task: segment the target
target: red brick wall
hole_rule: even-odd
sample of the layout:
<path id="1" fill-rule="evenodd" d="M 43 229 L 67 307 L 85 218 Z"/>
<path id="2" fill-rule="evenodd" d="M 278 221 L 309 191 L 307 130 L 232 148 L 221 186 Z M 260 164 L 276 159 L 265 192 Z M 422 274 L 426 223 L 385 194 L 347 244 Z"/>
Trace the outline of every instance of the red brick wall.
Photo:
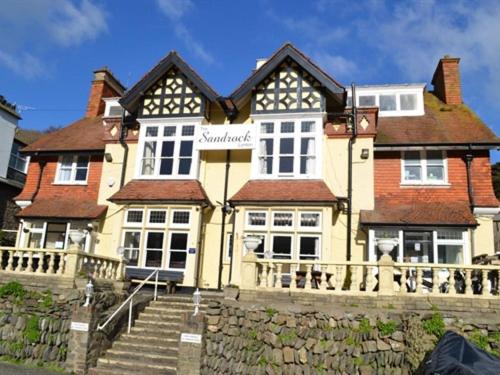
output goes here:
<path id="1" fill-rule="evenodd" d="M 433 81 L 435 94 L 445 103 L 454 105 L 462 103 L 460 78 L 459 63 L 459 58 L 444 58 L 440 60 L 436 70 Z"/>
<path id="2" fill-rule="evenodd" d="M 40 167 L 38 161 L 41 158 L 47 161 L 44 169 L 39 191 L 36 197 L 36 199 L 61 197 L 97 201 L 102 170 L 103 155 L 96 155 L 90 157 L 87 185 L 66 185 L 54 184 L 57 168 L 58 156 L 44 157 L 32 157 L 28 169 L 27 179 L 23 190 L 20 195 L 15 199 L 20 200 L 31 200 L 36 189 L 40 172 Z"/>
<path id="3" fill-rule="evenodd" d="M 105 107 L 105 103 L 102 99 L 104 98 L 120 96 L 115 90 L 111 88 L 109 84 L 102 80 L 98 81 L 93 81 L 92 83 L 87 106 L 86 117 L 95 117 L 100 115 L 104 113 Z"/>
<path id="4" fill-rule="evenodd" d="M 395 202 L 405 202 L 416 200 L 429 202 L 458 201 L 468 201 L 466 166 L 464 159 L 465 151 L 449 151 L 447 155 L 448 161 L 448 181 L 451 186 L 447 187 L 429 187 L 431 188 L 401 186 L 401 152 L 375 152 L 375 169 L 374 173 L 375 179 L 375 195 L 377 199 L 388 198 Z M 475 151 L 471 171 L 476 205 L 497 205 L 498 203 L 494 195 L 491 179 L 491 169 L 488 151 Z"/>

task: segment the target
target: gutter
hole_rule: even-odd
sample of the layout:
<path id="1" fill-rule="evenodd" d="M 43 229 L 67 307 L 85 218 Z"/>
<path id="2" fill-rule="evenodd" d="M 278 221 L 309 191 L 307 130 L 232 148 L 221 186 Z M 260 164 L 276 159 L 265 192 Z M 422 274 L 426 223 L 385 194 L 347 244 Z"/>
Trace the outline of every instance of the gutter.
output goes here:
<path id="1" fill-rule="evenodd" d="M 430 149 L 455 150 L 475 150 L 496 149 L 500 148 L 500 142 L 496 143 L 492 142 L 493 143 L 427 143 L 423 144 L 407 143 L 397 143 L 384 145 L 380 145 L 374 144 L 374 151 L 381 151 L 420 150 Z"/>

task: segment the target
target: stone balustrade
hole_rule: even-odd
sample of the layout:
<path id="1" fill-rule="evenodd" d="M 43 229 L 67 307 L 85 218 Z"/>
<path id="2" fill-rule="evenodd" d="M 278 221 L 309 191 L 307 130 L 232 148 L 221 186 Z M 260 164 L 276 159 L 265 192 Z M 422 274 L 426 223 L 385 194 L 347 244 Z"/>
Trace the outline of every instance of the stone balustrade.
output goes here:
<path id="1" fill-rule="evenodd" d="M 492 265 L 472 265 L 395 263 L 390 256 L 382 256 L 378 262 L 345 262 L 301 261 L 270 259 L 260 259 L 251 253 L 244 256 L 242 270 L 241 289 L 256 290 L 280 290 L 287 291 L 367 295 L 397 295 L 420 296 L 424 295 L 443 296 L 476 296 L 484 298 L 499 298 L 499 279 L 500 267 Z"/>
<path id="2" fill-rule="evenodd" d="M 80 250 L 76 246 L 67 250 L 25 248 L 9 247 L 0 247 L 0 270 L 4 272 L 23 274 L 46 275 L 52 275 L 71 278 L 90 275 L 98 279 L 115 280 L 119 281 L 123 279 L 124 274 L 123 269 L 124 265 L 121 259 L 86 253 Z"/>

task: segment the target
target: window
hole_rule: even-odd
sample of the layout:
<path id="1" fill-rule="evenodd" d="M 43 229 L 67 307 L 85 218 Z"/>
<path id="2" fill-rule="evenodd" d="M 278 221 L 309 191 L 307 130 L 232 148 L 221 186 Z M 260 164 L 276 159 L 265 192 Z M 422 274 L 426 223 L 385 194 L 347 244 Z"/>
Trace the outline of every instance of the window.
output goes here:
<path id="1" fill-rule="evenodd" d="M 396 111 L 396 95 L 392 94 L 394 95 L 380 95 L 379 100 L 379 105 L 380 111 Z"/>
<path id="2" fill-rule="evenodd" d="M 318 120 L 310 120 L 294 121 L 289 120 L 273 122 L 267 121 L 260 122 L 258 127 L 259 131 L 259 138 L 257 150 L 254 157 L 254 174 L 258 177 L 266 177 L 271 178 L 282 177 L 286 178 L 295 177 L 317 177 L 319 170 L 319 161 L 317 157 L 320 153 L 318 147 L 321 143 L 321 133 L 322 127 L 319 125 Z"/>
<path id="3" fill-rule="evenodd" d="M 67 225 L 66 223 L 48 223 L 47 225 L 45 241 L 45 248 L 50 249 L 65 249 Z"/>
<path id="4" fill-rule="evenodd" d="M 272 224 L 273 228 L 280 230 L 289 230 L 294 227 L 293 226 L 293 213 L 291 212 L 273 212 L 273 222 Z"/>
<path id="5" fill-rule="evenodd" d="M 174 210 L 172 216 L 172 226 L 185 226 L 189 225 L 190 221 L 190 211 L 182 210 Z"/>
<path id="6" fill-rule="evenodd" d="M 384 254 L 378 249 L 377 240 L 382 239 L 399 239 L 399 234 L 398 230 L 387 229 L 385 230 L 375 230 L 374 243 L 374 245 L 376 253 L 376 259 L 378 260 Z M 389 255 L 392 257 L 393 261 L 398 261 L 398 248 L 396 245 L 395 247 L 391 252 Z"/>
<path id="7" fill-rule="evenodd" d="M 151 225 L 156 226 L 162 226 L 162 224 L 166 224 L 166 219 L 167 211 L 165 210 L 150 210 L 149 213 L 148 223 Z M 142 222 L 142 217 L 141 220 Z"/>
<path id="8" fill-rule="evenodd" d="M 89 156 L 77 156 L 67 155 L 60 157 L 58 165 L 58 171 L 56 181 L 56 183 L 73 184 L 86 184 L 89 166 Z"/>
<path id="9" fill-rule="evenodd" d="M 416 232 L 404 231 L 404 239 L 403 260 L 404 262 L 419 263 L 434 263 L 432 232 Z"/>
<path id="10" fill-rule="evenodd" d="M 158 268 L 162 266 L 163 246 L 164 236 L 164 232 L 147 232 L 146 245 L 145 267 L 151 267 Z"/>
<path id="11" fill-rule="evenodd" d="M 233 237 L 232 233 L 227 233 L 226 238 L 226 261 L 230 261 L 233 255 Z"/>
<path id="12" fill-rule="evenodd" d="M 130 209 L 126 211 L 125 218 L 125 224 L 128 225 L 135 226 L 139 226 L 142 224 L 143 220 L 143 210 L 141 209 Z"/>
<path id="13" fill-rule="evenodd" d="M 301 212 L 300 215 L 300 220 L 299 225 L 301 229 L 306 230 L 316 230 L 320 228 L 321 218 L 321 214 L 317 212 Z"/>
<path id="14" fill-rule="evenodd" d="M 437 233 L 437 258 L 438 263 L 455 264 L 464 264 L 464 232 L 461 230 L 439 230 Z"/>
<path id="15" fill-rule="evenodd" d="M 170 234 L 169 259 L 168 268 L 175 269 L 185 269 L 186 265 L 187 252 L 188 248 L 188 233 L 179 233 L 175 232 Z"/>
<path id="16" fill-rule="evenodd" d="M 376 99 L 375 95 L 360 95 L 358 98 L 358 105 L 361 106 L 376 106 Z"/>
<path id="17" fill-rule="evenodd" d="M 123 244 L 124 250 L 124 256 L 128 261 L 128 266 L 137 266 L 138 264 L 139 252 L 140 248 L 141 232 L 137 231 L 125 231 L 124 234 Z"/>
<path id="18" fill-rule="evenodd" d="M 20 153 L 20 151 L 23 146 L 15 141 L 14 140 L 12 147 L 9 163 L 9 167 L 14 169 L 20 172 L 25 173 L 27 172 L 27 158 Z"/>
<path id="19" fill-rule="evenodd" d="M 400 97 L 400 109 L 403 111 L 413 111 L 417 109 L 417 95 L 415 94 L 401 94 Z"/>
<path id="20" fill-rule="evenodd" d="M 442 184 L 446 183 L 446 173 L 444 153 L 441 151 L 407 151 L 403 153 L 403 174 L 402 183 L 417 184 Z"/>
<path id="21" fill-rule="evenodd" d="M 197 155 L 193 148 L 194 144 L 195 125 L 158 125 L 152 126 L 150 125 L 145 127 L 141 136 L 141 142 L 142 148 L 139 169 L 139 177 L 148 178 L 162 177 L 167 178 L 195 178 Z"/>
<path id="22" fill-rule="evenodd" d="M 272 238 L 272 259 L 292 259 L 292 236 L 288 235 L 274 235 Z"/>
<path id="23" fill-rule="evenodd" d="M 265 228 L 267 224 L 267 213 L 265 212 L 247 212 L 247 218 L 246 223 L 247 227 L 252 228 Z"/>
<path id="24" fill-rule="evenodd" d="M 299 260 L 320 260 L 320 236 L 299 236 Z"/>

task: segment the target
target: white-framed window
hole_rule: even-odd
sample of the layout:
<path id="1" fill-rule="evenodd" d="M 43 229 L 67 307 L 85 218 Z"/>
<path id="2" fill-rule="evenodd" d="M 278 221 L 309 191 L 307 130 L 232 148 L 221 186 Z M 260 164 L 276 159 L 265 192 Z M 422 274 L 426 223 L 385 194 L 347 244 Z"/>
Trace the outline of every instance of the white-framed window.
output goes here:
<path id="1" fill-rule="evenodd" d="M 167 222 L 167 210 L 165 209 L 149 209 L 148 212 L 148 225 L 151 226 L 158 227 L 162 227 L 166 226 Z"/>
<path id="2" fill-rule="evenodd" d="M 316 231 L 321 230 L 321 213 L 319 212 L 299 212 L 299 229 L 303 231 L 305 230 L 308 231 Z"/>
<path id="3" fill-rule="evenodd" d="M 267 227 L 267 212 L 265 211 L 247 211 L 246 214 L 246 222 L 245 226 L 250 229 L 261 230 L 265 230 Z"/>
<path id="4" fill-rule="evenodd" d="M 288 231 L 293 230 L 294 226 L 294 212 L 282 211 L 273 211 L 272 214 L 272 229 L 277 230 L 284 231 Z"/>
<path id="5" fill-rule="evenodd" d="M 64 155 L 59 158 L 55 182 L 57 184 L 87 184 L 88 172 L 89 171 L 90 157 L 89 156 L 75 155 Z"/>
<path id="6" fill-rule="evenodd" d="M 188 249 L 188 237 L 189 237 L 187 232 L 170 232 L 169 238 L 168 257 L 168 261 L 167 268 L 177 270 L 186 268 L 186 264 Z"/>
<path id="7" fill-rule="evenodd" d="M 304 118 L 300 119 L 256 119 L 258 137 L 257 148 L 252 154 L 252 169 L 254 178 L 319 178 L 321 173 L 322 123 L 322 118 Z"/>
<path id="8" fill-rule="evenodd" d="M 306 234 L 308 235 L 299 235 L 298 254 L 300 260 L 321 260 L 321 246 L 320 242 L 322 238 L 318 235 Z"/>
<path id="9" fill-rule="evenodd" d="M 121 117 L 123 113 L 123 108 L 119 103 L 119 98 L 104 98 L 105 104 L 104 118 L 105 117 Z"/>
<path id="10" fill-rule="evenodd" d="M 198 151 L 194 150 L 195 129 L 197 122 L 190 123 L 166 123 L 162 124 L 154 123 L 142 123 L 140 132 L 137 168 L 137 178 L 147 179 L 170 178 L 185 178 L 189 179 L 196 178 L 198 167 Z"/>
<path id="11" fill-rule="evenodd" d="M 92 236 L 88 229 L 89 222 L 83 221 L 73 221 L 69 222 L 59 221 L 60 222 L 54 221 L 49 222 L 43 221 L 34 221 L 30 222 L 26 221 L 22 225 L 22 231 L 20 237 L 20 244 L 29 248 L 39 248 L 64 250 L 69 248 L 73 243 L 69 235 L 70 231 L 77 229 L 84 231 L 85 235 L 83 242 L 81 244 L 82 249 L 87 252 L 90 250 L 92 240 Z"/>
<path id="12" fill-rule="evenodd" d="M 128 261 L 128 266 L 138 266 L 140 250 L 141 242 L 141 231 L 137 231 L 125 230 L 123 233 L 123 238 L 122 243 L 124 250 L 124 256 Z"/>
<path id="13" fill-rule="evenodd" d="M 157 231 L 146 231 L 145 257 L 144 262 L 144 266 L 154 268 L 161 268 L 163 264 L 163 254 L 165 233 Z"/>
<path id="14" fill-rule="evenodd" d="M 28 162 L 29 158 L 21 154 L 20 150 L 24 147 L 23 145 L 15 141 L 14 141 L 12 145 L 12 147 L 9 162 L 9 167 L 25 174 L 27 173 Z"/>
<path id="15" fill-rule="evenodd" d="M 189 227 L 190 225 L 191 215 L 191 211 L 189 210 L 185 210 L 173 209 L 171 215 L 171 227 Z"/>
<path id="16" fill-rule="evenodd" d="M 447 184 L 447 163 L 445 151 L 437 150 L 419 150 L 415 151 L 402 151 L 402 168 L 401 172 L 402 178 L 401 184 L 416 184 L 431 185 L 436 184 L 440 185 Z"/>
<path id="17" fill-rule="evenodd" d="M 273 259 L 292 259 L 293 251 L 293 235 L 285 234 L 271 234 L 271 251 Z"/>
<path id="18" fill-rule="evenodd" d="M 225 254 L 226 254 L 225 258 L 226 262 L 230 262 L 233 255 L 233 234 L 230 232 L 229 231 L 226 235 L 226 248 Z"/>
<path id="19" fill-rule="evenodd" d="M 144 220 L 144 210 L 142 209 L 127 209 L 125 213 L 124 220 L 124 224 L 127 226 L 142 226 L 142 224 Z"/>

